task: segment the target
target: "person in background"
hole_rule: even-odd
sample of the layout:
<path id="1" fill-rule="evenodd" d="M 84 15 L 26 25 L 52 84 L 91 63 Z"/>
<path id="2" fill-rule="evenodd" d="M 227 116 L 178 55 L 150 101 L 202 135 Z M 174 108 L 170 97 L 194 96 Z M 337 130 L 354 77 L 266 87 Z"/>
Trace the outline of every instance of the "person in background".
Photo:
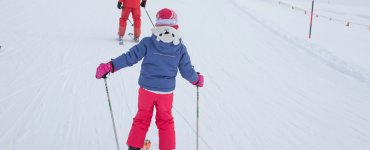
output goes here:
<path id="1" fill-rule="evenodd" d="M 118 34 L 120 39 L 122 39 L 125 34 L 126 30 L 127 21 L 130 14 L 131 12 L 132 14 L 134 28 L 134 41 L 138 42 L 140 37 L 141 31 L 141 13 L 140 6 L 143 7 L 147 6 L 146 5 L 146 1 L 148 0 L 142 0 L 140 3 L 140 0 L 119 0 L 117 5 L 118 9 L 122 9 L 121 16 L 119 22 L 119 27 Z"/>

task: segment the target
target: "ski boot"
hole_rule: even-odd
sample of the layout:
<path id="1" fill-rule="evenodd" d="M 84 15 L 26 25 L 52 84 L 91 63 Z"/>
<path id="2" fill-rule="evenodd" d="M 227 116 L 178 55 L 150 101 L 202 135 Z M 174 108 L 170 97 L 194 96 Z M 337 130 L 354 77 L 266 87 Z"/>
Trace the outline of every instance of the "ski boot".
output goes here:
<path id="1" fill-rule="evenodd" d="M 124 45 L 123 36 L 118 35 L 119 45 Z"/>
<path id="2" fill-rule="evenodd" d="M 142 150 L 149 150 L 151 146 L 151 141 L 147 139 L 145 139 L 144 144 Z"/>
<path id="3" fill-rule="evenodd" d="M 141 150 L 141 148 L 137 148 L 129 146 L 128 150 Z"/>

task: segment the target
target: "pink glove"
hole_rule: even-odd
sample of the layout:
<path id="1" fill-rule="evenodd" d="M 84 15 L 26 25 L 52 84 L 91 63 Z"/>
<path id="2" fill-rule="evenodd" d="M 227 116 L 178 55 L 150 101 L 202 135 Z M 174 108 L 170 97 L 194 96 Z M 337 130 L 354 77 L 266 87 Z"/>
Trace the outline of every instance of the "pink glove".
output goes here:
<path id="1" fill-rule="evenodd" d="M 203 87 L 204 83 L 204 76 L 202 75 L 198 72 L 197 71 L 198 76 L 198 80 L 192 83 L 194 85 L 198 87 Z"/>
<path id="2" fill-rule="evenodd" d="M 108 73 L 113 73 L 114 71 L 114 70 L 112 62 L 107 62 L 109 63 L 102 63 L 97 67 L 96 76 L 97 79 L 104 78 L 105 78 Z"/>

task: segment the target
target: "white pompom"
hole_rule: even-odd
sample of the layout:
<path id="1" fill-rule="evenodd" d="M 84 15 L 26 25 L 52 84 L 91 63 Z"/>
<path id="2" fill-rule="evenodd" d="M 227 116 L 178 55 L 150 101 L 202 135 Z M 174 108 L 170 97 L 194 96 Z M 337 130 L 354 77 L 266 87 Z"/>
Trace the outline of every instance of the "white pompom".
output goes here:
<path id="1" fill-rule="evenodd" d="M 179 39 L 175 39 L 173 42 L 174 45 L 178 45 L 180 42 L 180 40 Z"/>

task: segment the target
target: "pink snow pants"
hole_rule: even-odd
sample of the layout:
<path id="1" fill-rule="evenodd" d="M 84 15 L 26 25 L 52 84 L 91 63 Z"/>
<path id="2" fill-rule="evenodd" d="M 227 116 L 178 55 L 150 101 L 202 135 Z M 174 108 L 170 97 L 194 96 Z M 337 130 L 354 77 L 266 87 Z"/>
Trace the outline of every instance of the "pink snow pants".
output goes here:
<path id="1" fill-rule="evenodd" d="M 138 104 L 138 111 L 136 115 L 133 120 L 132 126 L 127 141 L 127 145 L 138 148 L 142 148 L 144 144 L 145 137 L 150 125 L 154 107 L 156 108 L 156 124 L 159 131 L 159 150 L 171 150 L 175 149 L 175 135 L 174 122 L 172 114 L 173 93 L 169 94 L 159 94 L 153 93 L 142 88 L 139 89 Z"/>

